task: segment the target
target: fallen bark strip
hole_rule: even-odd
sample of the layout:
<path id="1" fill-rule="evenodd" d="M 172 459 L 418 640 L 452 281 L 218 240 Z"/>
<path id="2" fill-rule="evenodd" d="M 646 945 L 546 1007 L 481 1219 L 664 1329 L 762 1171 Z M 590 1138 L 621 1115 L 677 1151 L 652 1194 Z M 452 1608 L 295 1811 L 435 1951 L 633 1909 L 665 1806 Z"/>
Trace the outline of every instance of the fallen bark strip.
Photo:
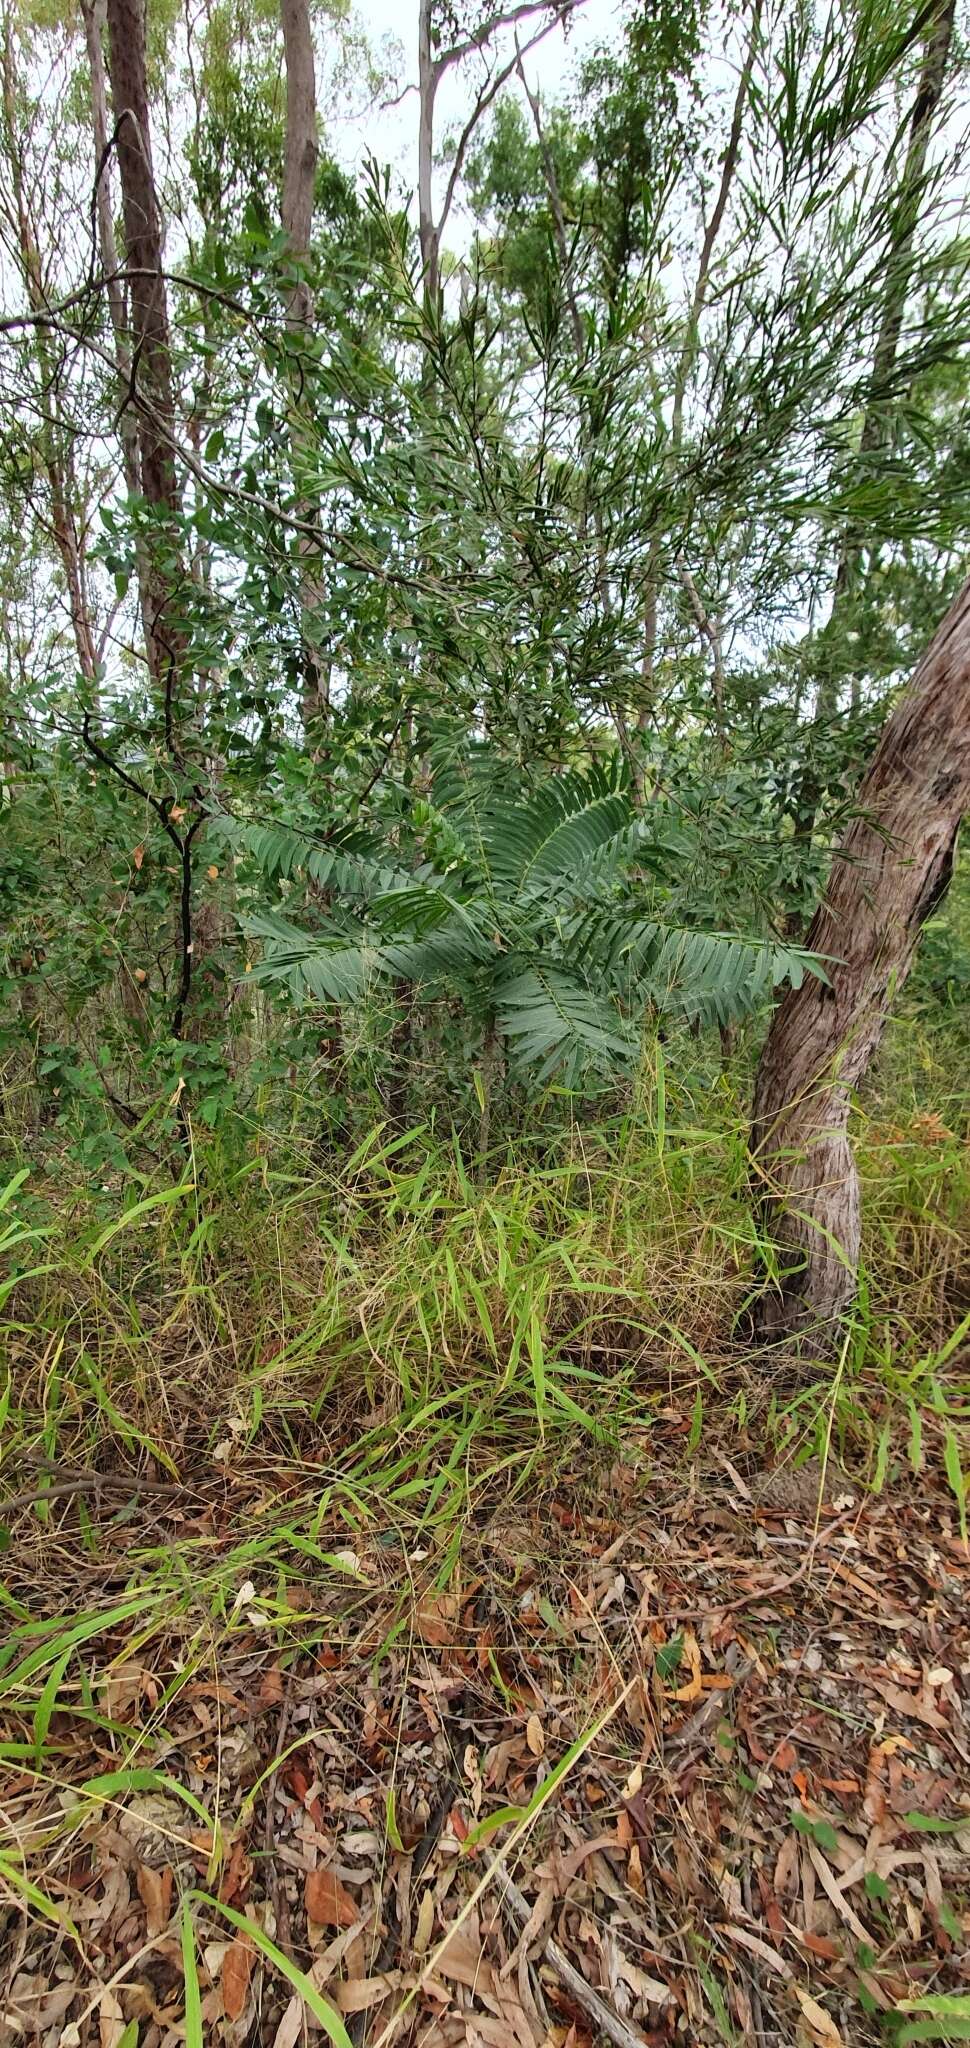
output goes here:
<path id="1" fill-rule="evenodd" d="M 552 1936 L 541 1934 L 537 1937 L 537 1945 L 565 1986 L 598 2030 L 619 2048 L 645 2048 L 644 2036 L 628 2026 L 589 1983 Z M 509 1905 L 522 1926 L 528 1924 L 532 1909 L 509 1875 L 504 1865 L 500 1863 L 496 1873 L 501 1882 Z"/>

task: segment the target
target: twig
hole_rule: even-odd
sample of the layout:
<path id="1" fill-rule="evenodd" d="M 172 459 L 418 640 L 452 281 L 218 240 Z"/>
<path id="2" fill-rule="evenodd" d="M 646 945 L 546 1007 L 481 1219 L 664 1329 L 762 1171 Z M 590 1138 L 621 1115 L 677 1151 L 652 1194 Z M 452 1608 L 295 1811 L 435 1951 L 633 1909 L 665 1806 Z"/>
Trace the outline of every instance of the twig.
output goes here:
<path id="1" fill-rule="evenodd" d="M 792 1574 L 765 1587 L 748 1592 L 727 1603 L 717 1603 L 709 1607 L 686 1610 L 664 1610 L 662 1618 L 666 1621 L 697 1621 L 736 1612 L 746 1606 L 783 1595 L 806 1577 L 811 1571 L 814 1564 L 817 1544 L 811 1541 L 802 1562 Z M 825 1529 L 825 1539 L 852 1517 L 857 1517 L 859 1511 L 854 1504 L 831 1521 Z"/>
<path id="2" fill-rule="evenodd" d="M 80 1473 L 71 1477 L 46 1483 L 42 1480 L 38 1485 L 15 1495 L 0 1498 L 0 1515 L 21 1507 L 39 1504 L 54 1498 L 85 1492 L 108 1490 L 129 1492 L 135 1495 L 147 1492 L 171 1496 L 184 1494 L 185 1489 L 181 1484 L 155 1481 L 128 1474 L 108 1475 L 93 1473 Z"/>
<path id="3" fill-rule="evenodd" d="M 566 1987 L 598 2030 L 619 2048 L 644 2048 L 644 2036 L 632 2030 L 600 1996 L 566 1955 L 554 1938 L 548 1935 L 539 1935 L 537 1939 L 542 1952 Z M 509 1876 L 503 1863 L 497 1869 L 509 1904 L 520 1923 L 525 1927 L 531 1916 L 531 1909 L 528 1902 Z"/>

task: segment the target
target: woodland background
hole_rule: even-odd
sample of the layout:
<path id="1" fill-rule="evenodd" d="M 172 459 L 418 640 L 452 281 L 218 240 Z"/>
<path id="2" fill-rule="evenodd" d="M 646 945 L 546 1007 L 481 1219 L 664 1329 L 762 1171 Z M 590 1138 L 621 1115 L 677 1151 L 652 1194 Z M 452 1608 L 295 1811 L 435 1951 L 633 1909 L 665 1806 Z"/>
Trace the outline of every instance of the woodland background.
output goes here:
<path id="1" fill-rule="evenodd" d="M 952 0 L 681 0 L 596 14 L 596 0 L 495 9 L 419 0 L 404 54 L 373 48 L 352 13 L 313 0 L 2 0 L 0 143 L 0 1481 L 9 1644 L 1 1654 L 6 2008 L 14 2039 L 293 2043 L 311 2013 L 335 2041 L 377 2037 L 400 1993 L 399 2040 L 591 2043 L 599 2025 L 613 2041 L 965 2039 L 965 1815 L 957 1743 L 970 1250 L 970 878 L 955 841 L 970 782 L 965 532 L 969 497 L 966 25 Z M 468 1905 L 461 1962 L 428 1988 L 472 1852 L 509 1826 L 530 1851 L 531 1963 Z M 843 1149 L 804 1186 L 781 1103 L 806 1098 L 784 1034 L 794 1025 Z M 412 122 L 410 165 L 342 161 L 337 131 L 365 108 L 371 135 Z M 909 775 L 915 844 L 927 801 L 946 811 L 943 853 L 926 877 L 904 843 Z M 903 937 L 868 939 L 870 872 L 907 897 Z M 906 738 L 905 690 L 928 647 L 944 680 Z M 894 766 L 903 837 L 881 824 L 868 768 Z M 580 1975 L 564 2007 L 543 1945 L 552 1929 Z M 825 1051 L 864 932 L 860 1007 Z M 731 1722 L 715 1756 L 701 1691 Z M 822 900 L 845 884 L 854 905 L 834 927 Z M 407 1901 L 428 1864 L 419 1947 Z M 844 1479 L 867 1506 L 845 1535 Z"/>

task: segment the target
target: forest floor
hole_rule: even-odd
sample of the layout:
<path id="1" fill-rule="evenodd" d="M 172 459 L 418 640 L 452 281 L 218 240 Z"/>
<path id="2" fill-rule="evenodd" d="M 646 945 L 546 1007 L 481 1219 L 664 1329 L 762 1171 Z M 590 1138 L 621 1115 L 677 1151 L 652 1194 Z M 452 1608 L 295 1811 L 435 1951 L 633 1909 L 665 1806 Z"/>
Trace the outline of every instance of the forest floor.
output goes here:
<path id="1" fill-rule="evenodd" d="M 970 1729 L 967 1718 L 969 1558 L 952 1492 L 931 1478 L 872 1497 L 835 1467 L 741 1467 L 709 1443 L 686 1459 L 684 1415 L 661 1410 L 608 1469 L 582 1456 L 522 1499 L 501 1491 L 460 1529 L 416 1539 L 400 1516 L 322 1517 L 312 1465 L 223 1448 L 192 1480 L 151 1492 L 63 1485 L 40 1523 L 28 1505 L 13 1517 L 4 1573 L 9 1607 L 30 1606 L 4 1670 L 0 2039 L 63 2048 L 168 2048 L 205 2041 L 292 2048 L 303 2039 L 502 2048 L 752 2041 L 834 2047 L 893 2039 L 952 2039 L 941 2000 L 970 1992 Z"/>
<path id="2" fill-rule="evenodd" d="M 259 1130 L 237 1163 L 211 1148 L 186 1173 L 103 1187 L 51 1152 L 0 1195 L 8 1279 L 0 1278 L 0 1605 L 0 2043 L 3 2048 L 290 2048 L 318 2037 L 348 2048 L 655 2048 L 671 2042 L 831 2048 L 970 2038 L 970 1552 L 967 1545 L 970 1186 L 965 1055 L 941 1065 L 919 1029 L 901 1028 L 855 1126 L 867 1228 L 865 1278 L 837 1360 L 796 1363 L 743 1350 L 740 1316 L 757 1253 L 746 1142 L 746 1077 L 674 1081 L 614 1123 L 504 1153 L 488 1181 L 468 1173 L 457 1142 L 368 1139 L 330 1171 Z"/>

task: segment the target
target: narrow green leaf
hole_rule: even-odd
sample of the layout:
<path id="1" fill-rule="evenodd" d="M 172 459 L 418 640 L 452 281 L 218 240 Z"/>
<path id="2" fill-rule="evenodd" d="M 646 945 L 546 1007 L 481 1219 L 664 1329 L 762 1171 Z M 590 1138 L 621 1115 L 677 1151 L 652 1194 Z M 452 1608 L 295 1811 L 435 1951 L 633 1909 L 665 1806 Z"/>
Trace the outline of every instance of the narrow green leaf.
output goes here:
<path id="1" fill-rule="evenodd" d="M 205 2048 L 202 2024 L 201 1995 L 197 1967 L 194 1933 L 190 1908 L 191 1892 L 183 1897 L 181 1917 L 181 1947 L 184 1981 L 184 1995 L 185 1999 L 184 2022 L 186 2048 Z"/>
<path id="2" fill-rule="evenodd" d="M 279 1972 L 304 2001 L 335 2048 L 354 2048 L 340 2015 L 324 1999 L 308 1977 L 278 1948 L 261 1927 L 230 1906 L 203 1891 L 194 1891 L 186 1897 L 200 1899 L 213 1911 L 221 1915 L 241 1933 L 247 1936 L 271 1966 Z"/>

